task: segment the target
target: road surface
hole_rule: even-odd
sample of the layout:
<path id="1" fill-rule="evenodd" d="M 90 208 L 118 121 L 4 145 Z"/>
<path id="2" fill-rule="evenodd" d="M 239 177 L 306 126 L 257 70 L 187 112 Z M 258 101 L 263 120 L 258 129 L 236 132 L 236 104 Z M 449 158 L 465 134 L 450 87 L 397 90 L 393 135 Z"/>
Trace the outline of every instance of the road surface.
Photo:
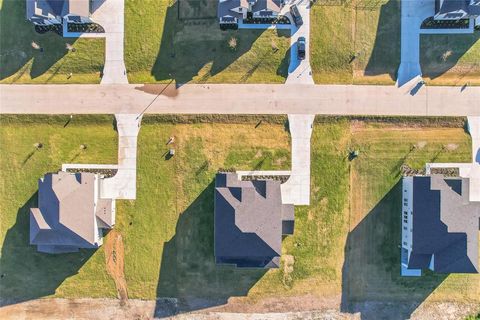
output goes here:
<path id="1" fill-rule="evenodd" d="M 303 85 L 241 84 L 229 85 L 225 84 L 209 85 L 191 84 L 182 86 L 177 89 L 174 85 L 151 85 L 120 84 L 116 85 L 0 85 L 0 113 L 11 114 L 94 114 L 141 113 L 146 109 L 145 113 L 206 114 L 312 114 L 335 115 L 388 115 L 423 116 L 480 116 L 480 87 L 469 87 L 465 88 L 455 87 L 422 87 L 412 95 L 408 88 L 397 88 L 393 86 L 316 85 Z"/>

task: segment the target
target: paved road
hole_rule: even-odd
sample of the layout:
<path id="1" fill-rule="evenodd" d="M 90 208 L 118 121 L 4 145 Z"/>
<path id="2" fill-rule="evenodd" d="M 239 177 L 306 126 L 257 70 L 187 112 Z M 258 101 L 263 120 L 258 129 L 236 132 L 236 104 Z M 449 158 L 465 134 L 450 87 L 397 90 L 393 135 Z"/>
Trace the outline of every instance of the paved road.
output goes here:
<path id="1" fill-rule="evenodd" d="M 259 84 L 247 85 L 184 85 L 177 89 L 172 85 L 141 85 L 128 84 L 124 85 L 0 85 L 0 113 L 53 114 L 93 114 L 140 113 L 150 104 L 147 113 L 234 114 L 314 114 L 337 115 L 363 115 L 458 116 L 480 116 L 480 87 L 467 87 L 462 91 L 460 87 L 422 87 L 413 97 L 408 89 L 403 90 L 392 86 L 313 85 L 263 85 Z"/>

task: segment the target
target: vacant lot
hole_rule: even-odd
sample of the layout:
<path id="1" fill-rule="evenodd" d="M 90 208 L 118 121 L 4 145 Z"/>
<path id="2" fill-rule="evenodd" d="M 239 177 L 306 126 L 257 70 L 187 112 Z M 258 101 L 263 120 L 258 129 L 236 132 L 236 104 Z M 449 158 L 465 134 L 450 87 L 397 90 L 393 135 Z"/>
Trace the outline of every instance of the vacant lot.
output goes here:
<path id="1" fill-rule="evenodd" d="M 279 117 L 273 123 L 241 120 L 243 123 L 206 123 L 172 124 L 161 117 L 146 116 L 139 135 L 137 201 L 118 201 L 116 233 L 123 237 L 125 278 L 129 298 L 152 299 L 170 297 L 179 299 L 175 310 L 194 310 L 234 301 L 232 308 L 240 312 L 252 304 L 271 311 L 314 308 L 325 301 L 340 304 L 343 312 L 364 312 L 359 303 L 402 301 L 401 317 L 409 316 L 423 301 L 452 301 L 479 303 L 480 279 L 479 275 L 457 275 L 447 276 L 428 274 L 421 278 L 404 279 L 399 276 L 399 255 L 400 231 L 398 211 L 401 200 L 399 191 L 400 165 L 405 164 L 419 169 L 428 161 L 467 162 L 470 158 L 470 138 L 461 128 L 421 127 L 418 122 L 399 125 L 328 119 L 328 123 L 315 123 L 312 139 L 312 190 L 310 207 L 296 207 L 295 235 L 284 238 L 282 266 L 276 270 L 244 270 L 215 266 L 213 254 L 213 178 L 219 168 L 254 169 L 288 169 L 290 165 L 290 138 Z M 38 254 L 28 243 L 28 207 L 35 205 L 36 179 L 48 171 L 58 170 L 63 162 L 116 163 L 116 136 L 109 117 L 75 119 L 65 128 L 63 118 L 42 118 L 35 122 L 20 116 L 21 121 L 2 121 L 0 128 L 1 162 L 3 169 L 1 173 L 2 220 L 1 233 L 2 254 L 0 264 L 4 276 L 0 281 L 2 297 L 25 299 L 54 295 L 61 297 L 116 297 L 115 284 L 106 271 L 104 249 L 54 257 Z M 359 157 L 350 162 L 347 157 L 349 150 L 360 150 Z M 175 148 L 175 156 L 167 160 L 165 156 L 169 148 Z M 159 309 L 168 309 L 168 303 L 159 300 Z M 45 146 L 38 151 L 32 146 L 41 141 Z M 171 146 L 165 144 L 172 135 L 176 140 Z M 88 146 L 84 152 L 78 148 L 82 143 Z"/>
<path id="2" fill-rule="evenodd" d="M 51 32 L 41 35 L 35 32 L 33 24 L 25 20 L 26 8 L 25 10 L 26 1 L 0 0 L 0 83 L 99 83 L 104 61 L 104 39 L 86 39 L 64 38 Z M 77 50 L 73 52 L 67 49 L 67 44 L 72 46 Z M 43 53 L 39 49 L 43 47 Z"/>
<path id="3" fill-rule="evenodd" d="M 351 0 L 339 5 L 327 5 L 332 2 L 324 1 L 318 1 L 311 10 L 311 36 L 312 46 L 311 57 L 314 79 L 316 83 L 351 83 L 394 84 L 395 76 L 400 60 L 400 2 L 395 0 Z"/>
<path id="4" fill-rule="evenodd" d="M 380 84 L 393 84 L 396 78 L 396 74 L 400 61 L 400 0 L 357 0 L 335 1 L 320 0 L 313 6 L 311 14 L 312 31 L 311 38 L 312 44 L 311 59 L 315 83 Z M 479 31 L 473 35 L 427 36 L 422 36 L 421 49 L 421 58 L 422 70 L 430 84 L 456 85 L 462 85 L 466 82 L 477 85 L 480 78 L 480 50 Z M 333 3 L 338 5 L 329 5 Z"/>
<path id="5" fill-rule="evenodd" d="M 179 83 L 283 83 L 287 75 L 289 60 L 289 32 L 254 30 L 220 31 L 216 17 L 216 4 L 201 5 L 206 1 L 190 0 L 175 1 L 167 0 L 134 0 L 126 2 L 126 18 L 125 59 L 130 83 L 141 83 L 167 81 L 173 78 Z"/>

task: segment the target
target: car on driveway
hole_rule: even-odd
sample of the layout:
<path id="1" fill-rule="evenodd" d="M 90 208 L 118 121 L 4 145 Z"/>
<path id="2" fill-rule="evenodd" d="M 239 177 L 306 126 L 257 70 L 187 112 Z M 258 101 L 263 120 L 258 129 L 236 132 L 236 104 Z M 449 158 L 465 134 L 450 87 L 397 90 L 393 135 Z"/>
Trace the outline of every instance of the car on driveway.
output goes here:
<path id="1" fill-rule="evenodd" d="M 297 52 L 298 58 L 299 60 L 303 60 L 305 59 L 306 47 L 306 41 L 305 37 L 299 37 L 297 41 Z"/>
<path id="2" fill-rule="evenodd" d="M 290 13 L 293 19 L 296 26 L 298 27 L 302 25 L 303 24 L 303 20 L 298 9 L 296 5 L 292 5 L 290 8 Z"/>

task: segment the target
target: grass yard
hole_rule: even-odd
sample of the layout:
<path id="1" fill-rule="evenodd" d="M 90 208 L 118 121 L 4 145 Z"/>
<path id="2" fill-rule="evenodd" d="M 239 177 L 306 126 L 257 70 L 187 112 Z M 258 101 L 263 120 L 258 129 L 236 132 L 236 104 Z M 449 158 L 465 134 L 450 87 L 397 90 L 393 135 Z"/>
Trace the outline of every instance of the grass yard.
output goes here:
<path id="1" fill-rule="evenodd" d="M 480 85 L 480 31 L 476 31 L 474 34 L 458 35 L 423 35 L 421 38 L 421 65 L 427 84 L 436 85 L 463 85 L 467 83 L 474 85 Z"/>
<path id="2" fill-rule="evenodd" d="M 320 0 L 313 7 L 311 11 L 311 60 L 314 79 L 316 83 L 376 84 L 394 84 L 395 76 L 400 60 L 400 3 L 396 0 L 359 0 L 345 1 L 341 4 L 335 5 L 326 5 Z"/>
<path id="3" fill-rule="evenodd" d="M 328 5 L 333 2 L 319 0 L 313 7 L 311 13 L 311 61 L 315 83 L 370 84 L 394 84 L 398 67 L 400 62 L 400 0 L 356 0 L 338 1 L 337 5 Z M 421 64 L 424 75 L 428 84 L 439 85 L 462 85 L 467 82 L 471 84 L 480 84 L 480 50 L 479 31 L 472 35 L 423 35 L 421 43 Z"/>
<path id="4" fill-rule="evenodd" d="M 25 20 L 26 8 L 25 10 L 26 1 L 0 0 L 0 83 L 99 83 L 104 61 L 104 51 L 105 43 L 104 39 L 86 39 L 64 38 L 51 32 L 41 35 L 35 32 L 33 24 Z M 43 48 L 43 52 L 33 48 L 32 42 Z M 67 50 L 67 44 L 71 45 L 77 50 L 74 52 Z"/>
<path id="5" fill-rule="evenodd" d="M 215 174 L 219 168 L 278 170 L 290 168 L 290 138 L 280 120 L 258 122 L 244 120 L 240 123 L 203 123 L 173 124 L 160 117 L 146 116 L 139 137 L 137 188 L 137 201 L 117 201 L 117 224 L 114 229 L 122 235 L 124 243 L 125 276 L 129 298 L 152 299 L 166 297 L 178 298 L 183 311 L 224 304 L 232 297 L 243 297 L 236 300 L 248 304 L 275 297 L 305 297 L 305 309 L 310 301 L 342 298 L 341 310 L 347 312 L 364 312 L 355 303 L 373 301 L 402 301 L 404 316 L 409 316 L 422 301 L 447 301 L 480 302 L 480 275 L 436 275 L 428 272 L 424 277 L 407 279 L 399 277 L 400 209 L 401 200 L 399 167 L 403 164 L 419 169 L 427 162 L 465 162 L 470 160 L 470 137 L 460 128 L 420 126 L 418 122 L 399 125 L 322 118 L 315 124 L 312 140 L 312 190 L 310 207 L 296 207 L 295 235 L 284 238 L 281 268 L 274 270 L 244 270 L 215 265 L 213 253 L 213 186 Z M 63 117 L 46 117 L 34 122 L 32 117 L 2 118 L 0 129 L 1 165 L 7 169 L 1 171 L 2 223 L 0 231 L 2 253 L 0 267 L 6 276 L 0 279 L 0 291 L 3 297 L 30 299 L 47 296 L 70 297 L 116 297 L 115 285 L 105 270 L 105 256 L 103 247 L 96 251 L 83 251 L 79 254 L 48 256 L 36 253 L 34 247 L 28 246 L 28 208 L 36 203 L 37 178 L 49 171 L 56 171 L 64 162 L 79 162 L 116 163 L 116 137 L 110 117 L 89 117 L 77 118 L 65 128 Z M 175 137 L 175 157 L 168 159 L 164 156 L 170 147 L 165 144 L 171 135 Z M 361 151 L 359 157 L 350 163 L 347 158 L 348 151 L 353 149 Z M 45 146 L 36 152 L 33 146 L 34 142 L 42 142 Z M 89 146 L 84 152 L 78 148 L 82 143 Z"/>
<path id="6" fill-rule="evenodd" d="M 0 269 L 3 276 L 0 280 L 0 299 L 28 300 L 53 295 L 60 297 L 84 296 L 99 297 L 116 297 L 115 285 L 105 270 L 103 248 L 96 251 L 83 250 L 79 253 L 60 255 L 49 255 L 37 253 L 35 247 L 29 245 L 29 208 L 37 205 L 38 179 L 46 173 L 60 170 L 62 163 L 117 163 L 117 136 L 112 126 L 113 117 L 95 118 L 74 118 L 68 126 L 64 127 L 69 116 L 51 118 L 47 117 L 20 116 L 10 121 L 3 116 L 0 120 L 0 147 L 1 151 L 0 162 L 0 186 L 1 208 L 0 245 L 1 249 Z M 42 148 L 37 150 L 33 145 L 38 142 L 43 144 Z M 88 149 L 80 150 L 80 144 L 85 144 Z"/>
<path id="7" fill-rule="evenodd" d="M 125 61 L 130 83 L 166 82 L 173 78 L 178 83 L 283 83 L 288 73 L 290 39 L 288 31 L 241 30 L 237 31 L 221 31 L 216 18 L 210 18 L 216 15 L 216 5 L 201 6 L 204 1 L 192 0 L 181 0 L 179 9 L 179 2 L 168 0 L 132 0 L 126 2 L 126 18 Z M 193 16 L 198 19 L 186 19 Z M 179 20 L 179 14 L 183 19 Z"/>
<path id="8" fill-rule="evenodd" d="M 471 158 L 470 137 L 460 128 L 412 128 L 368 125 L 352 127 L 351 142 L 352 149 L 360 150 L 360 157 L 352 162 L 350 179 L 351 183 L 350 204 L 349 233 L 346 244 L 346 255 L 343 270 L 343 292 L 348 302 L 375 301 L 406 301 L 411 302 L 409 314 L 424 300 L 437 301 L 480 302 L 480 275 L 444 275 L 428 272 L 421 278 L 400 278 L 400 259 L 399 248 L 401 233 L 401 222 L 398 214 L 401 210 L 401 187 L 399 167 L 404 163 L 415 169 L 421 169 L 426 162 L 468 162 Z M 350 306 L 345 306 L 348 311 L 355 312 Z"/>

